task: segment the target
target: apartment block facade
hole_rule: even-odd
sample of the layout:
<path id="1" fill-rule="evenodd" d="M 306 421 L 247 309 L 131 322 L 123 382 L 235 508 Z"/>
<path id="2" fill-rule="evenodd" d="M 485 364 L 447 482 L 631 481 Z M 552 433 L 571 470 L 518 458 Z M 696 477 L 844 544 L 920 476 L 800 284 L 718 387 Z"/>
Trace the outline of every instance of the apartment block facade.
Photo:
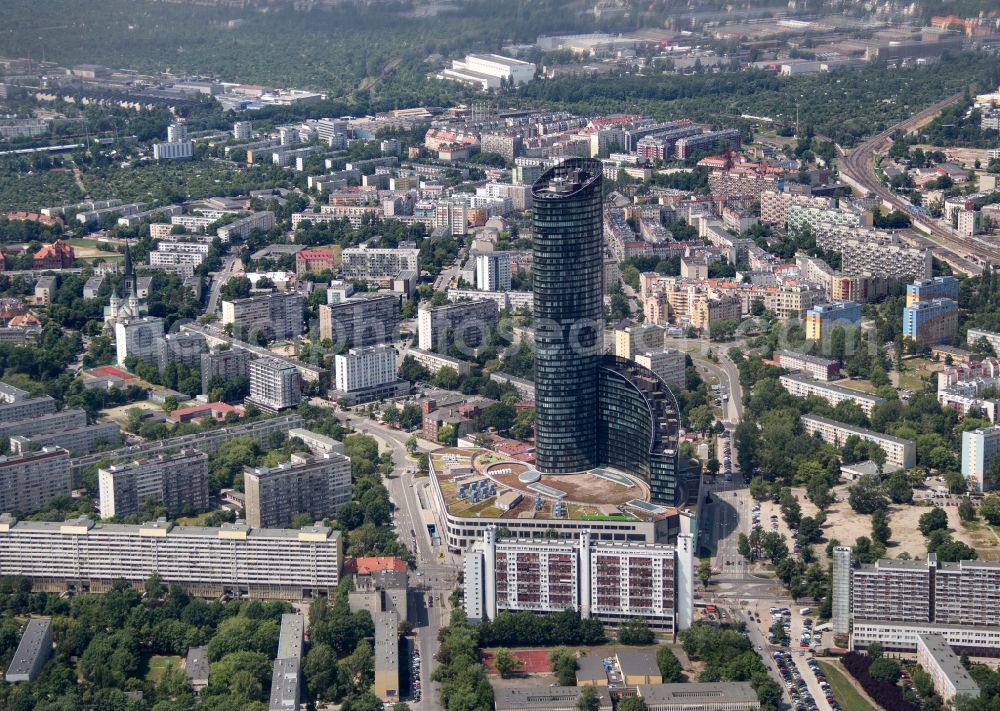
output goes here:
<path id="1" fill-rule="evenodd" d="M 4 511 L 29 513 L 43 509 L 52 498 L 71 495 L 72 489 L 72 478 L 69 451 L 58 447 L 48 447 L 38 451 L 0 457 L 0 508 Z"/>
<path id="2" fill-rule="evenodd" d="M 69 591 L 98 593 L 110 590 L 115 581 L 123 579 L 139 588 L 154 572 L 167 584 L 178 583 L 194 595 L 216 599 L 225 594 L 254 599 L 300 600 L 335 593 L 343 560 L 341 534 L 321 525 L 297 529 L 253 529 L 242 520 L 216 528 L 175 526 L 164 519 L 139 525 L 105 524 L 84 518 L 60 522 L 20 521 L 7 514 L 0 516 L 0 568 L 7 574 L 30 578 L 36 591 L 59 593 Z"/>
<path id="3" fill-rule="evenodd" d="M 217 350 L 200 354 L 200 362 L 202 389 L 202 393 L 208 395 L 212 381 L 227 381 L 236 378 L 249 376 L 250 353 L 244 349 L 231 349 L 225 350 Z"/>
<path id="4" fill-rule="evenodd" d="M 910 306 L 904 307 L 902 329 L 904 338 L 921 345 L 934 345 L 949 344 L 954 341 L 958 324 L 958 306 L 956 301 L 946 298 L 915 302 Z"/>
<path id="5" fill-rule="evenodd" d="M 413 271 L 419 274 L 420 270 L 419 251 L 413 243 L 403 243 L 397 248 L 380 248 L 370 247 L 365 244 L 358 247 L 344 249 L 341 254 L 341 268 L 344 277 L 380 281 L 394 278 L 400 271 Z"/>
<path id="6" fill-rule="evenodd" d="M 400 326 L 400 302 L 398 296 L 382 294 L 360 295 L 332 304 L 320 304 L 319 309 L 320 340 L 330 340 L 336 348 L 344 345 L 352 347 L 362 347 L 390 343 L 398 339 Z"/>
<path id="7" fill-rule="evenodd" d="M 914 441 L 887 435 L 822 417 L 811 415 L 802 415 L 802 421 L 805 432 L 810 435 L 818 435 L 826 442 L 840 449 L 851 435 L 857 436 L 863 440 L 877 444 L 886 453 L 886 463 L 906 470 L 916 465 L 916 445 Z"/>
<path id="8" fill-rule="evenodd" d="M 838 361 L 788 350 L 774 351 L 772 358 L 779 367 L 803 372 L 816 380 L 827 381 L 838 379 L 840 375 L 840 367 Z"/>
<path id="9" fill-rule="evenodd" d="M 246 468 L 244 472 L 244 486 L 246 494 L 246 512 L 248 524 L 255 527 L 274 528 L 290 526 L 294 514 L 309 513 L 315 521 L 333 516 L 338 508 L 351 500 L 351 459 L 339 452 L 326 452 L 317 455 L 293 454 L 288 462 L 269 468 Z"/>
<path id="10" fill-rule="evenodd" d="M 672 633 L 690 626 L 693 607 L 692 538 L 684 533 L 675 545 L 593 542 L 588 531 L 581 531 L 579 541 L 498 540 L 494 527 L 484 531 L 482 540 L 475 543 L 465 552 L 463 559 L 466 585 L 465 608 L 470 620 L 494 619 L 500 610 L 543 612 L 576 610 L 585 618 L 595 618 L 615 626 L 629 618 L 642 617 L 654 628 Z"/>
<path id="11" fill-rule="evenodd" d="M 270 340 L 282 340 L 294 338 L 302 333 L 304 296 L 296 292 L 279 292 L 222 302 L 222 321 L 224 325 L 232 324 L 234 336 L 244 340 L 253 342 L 257 333 L 261 333 Z"/>
<path id="12" fill-rule="evenodd" d="M 804 375 L 795 373 L 780 376 L 779 381 L 783 388 L 791 394 L 797 397 L 807 397 L 815 394 L 834 406 L 843 401 L 855 402 L 869 417 L 876 406 L 884 402 L 883 398 L 831 384 L 815 381 Z"/>
<path id="13" fill-rule="evenodd" d="M 959 287 L 958 280 L 951 276 L 941 276 L 917 280 L 907 285 L 906 296 L 906 307 L 912 306 L 916 303 L 938 299 L 950 299 L 957 302 L 959 295 Z"/>
<path id="14" fill-rule="evenodd" d="M 489 338 L 490 333 L 498 324 L 499 314 L 496 302 L 489 300 L 472 300 L 452 303 L 436 307 L 422 308 L 418 311 L 418 344 L 421 350 L 445 352 L 451 339 L 458 347 L 477 348 Z"/>
<path id="15" fill-rule="evenodd" d="M 100 497 L 100 510 L 102 518 L 120 517 L 139 514 L 147 500 L 162 502 L 166 507 L 170 516 L 176 516 L 188 512 L 202 511 L 209 509 L 208 477 L 208 456 L 199 450 L 187 449 L 175 453 L 158 455 L 147 459 L 140 459 L 124 464 L 98 469 L 98 481 Z"/>
<path id="16" fill-rule="evenodd" d="M 272 358 L 259 358 L 249 363 L 250 394 L 246 401 L 257 406 L 266 412 L 273 413 L 298 405 L 301 399 L 301 379 L 297 368 L 292 364 Z"/>
<path id="17" fill-rule="evenodd" d="M 335 380 L 337 390 L 348 393 L 391 383 L 397 380 L 396 351 L 394 347 L 386 345 L 350 349 L 347 354 L 339 354 L 334 357 Z"/>
<path id="18" fill-rule="evenodd" d="M 862 311 L 860 304 L 852 301 L 816 305 L 806 312 L 806 338 L 815 341 L 823 341 L 829 338 L 833 330 L 838 327 L 850 329 L 860 326 Z"/>

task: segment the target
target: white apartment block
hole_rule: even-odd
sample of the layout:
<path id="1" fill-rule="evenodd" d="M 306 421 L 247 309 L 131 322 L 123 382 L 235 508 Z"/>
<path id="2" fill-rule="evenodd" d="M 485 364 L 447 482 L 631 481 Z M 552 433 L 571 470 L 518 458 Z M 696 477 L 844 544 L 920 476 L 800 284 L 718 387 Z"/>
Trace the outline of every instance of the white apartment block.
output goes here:
<path id="1" fill-rule="evenodd" d="M 208 479 L 208 456 L 199 450 L 187 449 L 171 454 L 165 454 L 120 465 L 114 465 L 98 470 L 101 518 L 107 518 L 139 514 L 147 500 L 164 503 L 170 516 L 177 516 L 185 513 L 207 510 L 209 506 Z"/>
<path id="2" fill-rule="evenodd" d="M 877 444 L 886 453 L 886 464 L 905 469 L 909 469 L 916 465 L 916 444 L 912 441 L 876 432 L 815 415 L 803 415 L 801 419 L 806 433 L 811 436 L 818 435 L 826 442 L 838 448 L 842 448 L 850 436 L 855 435 L 863 440 Z"/>
<path id="3" fill-rule="evenodd" d="M 189 159 L 193 157 L 193 143 L 190 141 L 183 141 L 179 142 L 170 142 L 153 144 L 153 158 L 158 161 L 169 160 Z"/>
<path id="4" fill-rule="evenodd" d="M 236 121 L 233 125 L 233 136 L 236 141 L 247 141 L 251 139 L 252 135 L 252 123 L 249 121 Z"/>
<path id="5" fill-rule="evenodd" d="M 1000 482 L 992 482 L 986 479 L 986 475 L 991 460 L 1000 453 L 1000 424 L 987 428 L 982 428 L 972 431 L 966 431 L 962 432 L 961 472 L 967 483 L 970 490 L 980 492 L 994 490 Z"/>
<path id="6" fill-rule="evenodd" d="M 274 213 L 268 211 L 259 211 L 218 228 L 217 235 L 223 243 L 227 243 L 233 238 L 245 238 L 255 229 L 266 231 L 272 229 L 275 223 Z"/>
<path id="7" fill-rule="evenodd" d="M 616 329 L 615 334 L 615 356 L 627 359 L 634 359 L 637 353 L 663 350 L 666 330 L 661 326 L 654 324 L 643 324 Z"/>
<path id="8" fill-rule="evenodd" d="M 363 244 L 358 247 L 344 249 L 341 254 L 342 264 L 341 269 L 344 276 L 350 278 L 382 280 L 391 279 L 402 271 L 413 271 L 420 274 L 419 251 L 413 243 L 404 243 L 398 248 L 373 248 Z"/>
<path id="9" fill-rule="evenodd" d="M 829 209 L 834 208 L 835 202 L 832 198 L 797 195 L 769 190 L 765 190 L 760 194 L 761 208 L 761 223 L 784 228 L 788 222 L 790 209 L 793 205 L 811 207 L 822 209 Z"/>
<path id="10" fill-rule="evenodd" d="M 301 387 L 298 369 L 291 363 L 285 362 L 272 358 L 260 358 L 251 361 L 249 369 L 250 393 L 247 402 L 256 405 L 266 412 L 276 413 L 281 410 L 297 406 L 301 399 Z"/>
<path id="11" fill-rule="evenodd" d="M 449 289 L 447 293 L 450 302 L 487 299 L 495 302 L 499 310 L 515 311 L 522 308 L 533 310 L 533 293 L 529 291 L 481 291 L 470 289 Z"/>
<path id="12" fill-rule="evenodd" d="M 338 452 L 325 452 L 320 454 L 292 454 L 290 460 L 273 467 L 245 468 L 244 473 L 244 487 L 246 495 L 246 515 L 249 526 L 271 528 L 290 526 L 294 514 L 309 513 L 315 521 L 334 516 L 338 508 L 352 500 L 351 459 Z"/>
<path id="13" fill-rule="evenodd" d="M 788 207 L 787 230 L 792 231 L 807 229 L 815 231 L 818 225 L 825 223 L 831 223 L 851 227 L 857 227 L 862 225 L 861 215 L 857 212 L 837 208 L 821 207 L 811 205 L 793 204 Z"/>
<path id="14" fill-rule="evenodd" d="M 647 368 L 653 372 L 670 387 L 684 389 L 686 381 L 686 354 L 682 351 L 670 348 L 657 351 L 650 351 L 635 354 L 633 359 L 637 363 Z"/>
<path id="15" fill-rule="evenodd" d="M 551 541 L 511 539 L 497 540 L 495 527 L 484 530 L 483 540 L 474 543 L 463 555 L 466 585 L 466 613 L 470 620 L 494 619 L 500 610 L 542 612 L 576 610 L 585 618 L 595 618 L 614 626 L 630 618 L 642 617 L 654 628 L 672 633 L 690 626 L 693 603 L 693 554 L 690 534 L 681 534 L 676 545 L 593 542 L 588 531 L 581 532 L 579 541 Z"/>
<path id="16" fill-rule="evenodd" d="M 175 526 L 163 520 L 140 525 L 102 524 L 84 518 L 60 522 L 20 521 L 6 514 L 0 517 L 0 570 L 32 579 L 34 590 L 57 593 L 69 590 L 97 593 L 109 591 L 116 580 L 124 579 L 139 587 L 155 572 L 167 584 L 179 583 L 194 595 L 215 599 L 225 594 L 254 599 L 302 600 L 335 593 L 343 560 L 341 533 L 320 525 L 298 529 L 253 529 L 242 520 L 219 528 Z"/>
<path id="17" fill-rule="evenodd" d="M 814 394 L 827 401 L 830 405 L 835 406 L 839 403 L 845 401 L 856 402 L 866 415 L 870 416 L 875 406 L 885 402 L 883 398 L 831 384 L 812 380 L 807 376 L 799 374 L 780 375 L 779 381 L 783 388 L 794 396 L 804 398 Z"/>
<path id="18" fill-rule="evenodd" d="M 1000 356 L 1000 333 L 978 329 L 969 329 L 967 332 L 967 345 L 974 348 L 978 342 L 983 338 L 991 346 L 996 354 Z"/>
<path id="19" fill-rule="evenodd" d="M 422 350 L 417 348 L 410 348 L 407 352 L 407 356 L 411 357 L 419 364 L 427 368 L 430 373 L 434 374 L 443 368 L 448 367 L 454 369 L 456 373 L 461 376 L 467 376 L 470 372 L 470 366 L 468 362 L 444 355 Z"/>
<path id="20" fill-rule="evenodd" d="M 127 358 L 134 357 L 145 362 L 152 363 L 156 362 L 157 351 L 156 346 L 158 339 L 164 336 L 164 325 L 162 319 L 155 317 L 145 317 L 120 321 L 115 324 L 115 338 L 117 362 L 119 366 L 124 366 Z"/>
<path id="21" fill-rule="evenodd" d="M 183 142 L 188 140 L 188 129 L 187 124 L 176 122 L 169 125 L 167 131 L 167 142 L 174 143 Z"/>
<path id="22" fill-rule="evenodd" d="M 476 281 L 476 289 L 480 291 L 495 292 L 505 292 L 511 289 L 511 276 L 510 255 L 506 252 L 488 252 L 475 255 Z"/>
<path id="23" fill-rule="evenodd" d="M 387 345 L 380 345 L 363 348 L 353 348 L 345 355 L 334 356 L 336 390 L 348 393 L 391 383 L 397 380 L 396 351 L 394 347 Z"/>
<path id="24" fill-rule="evenodd" d="M 44 447 L 42 450 L 7 456 L 0 456 L 0 507 L 5 511 L 16 511 L 28 513 L 43 509 L 51 499 L 60 496 L 68 496 L 72 490 L 72 478 L 69 452 L 59 447 Z"/>
<path id="25" fill-rule="evenodd" d="M 195 269 L 203 262 L 208 250 L 209 244 L 161 242 L 158 246 L 157 250 L 150 252 L 149 257 L 150 268 L 173 272 L 185 277 L 193 276 Z M 203 252 L 187 249 L 173 249 L 173 247 L 188 247 L 197 246 L 206 248 Z"/>
<path id="26" fill-rule="evenodd" d="M 814 227 L 817 245 L 824 249 L 842 253 L 842 272 L 849 275 L 870 275 L 884 278 L 921 280 L 930 278 L 932 271 L 932 254 L 930 250 L 912 247 L 901 244 L 898 237 L 892 232 L 829 222 L 823 222 Z"/>

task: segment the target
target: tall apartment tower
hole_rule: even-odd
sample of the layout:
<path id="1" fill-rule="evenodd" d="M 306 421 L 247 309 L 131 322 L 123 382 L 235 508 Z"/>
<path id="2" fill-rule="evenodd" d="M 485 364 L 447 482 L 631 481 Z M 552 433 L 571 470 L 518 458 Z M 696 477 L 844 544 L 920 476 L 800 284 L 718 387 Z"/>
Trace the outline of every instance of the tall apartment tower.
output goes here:
<path id="1" fill-rule="evenodd" d="M 832 608 L 833 614 L 832 619 L 834 635 L 846 635 L 850 633 L 851 609 L 852 548 L 843 546 L 833 548 Z"/>
<path id="2" fill-rule="evenodd" d="M 509 291 L 511 287 L 511 278 L 510 255 L 506 252 L 491 252 L 476 255 L 476 288 L 481 291 Z"/>
<path id="3" fill-rule="evenodd" d="M 245 401 L 259 407 L 263 411 L 274 414 L 281 410 L 299 405 L 301 395 L 301 390 L 299 374 L 295 366 L 289 363 L 270 358 L 262 358 L 249 362 L 250 395 Z"/>
<path id="4" fill-rule="evenodd" d="M 547 473 L 569 473 L 596 467 L 598 455 L 597 433 L 598 369 L 601 354 L 603 295 L 602 242 L 603 235 L 602 166 L 598 160 L 570 159 L 546 171 L 532 187 L 534 207 L 533 234 L 534 309 L 538 325 L 535 336 L 536 440 L 536 460 L 538 469 Z"/>

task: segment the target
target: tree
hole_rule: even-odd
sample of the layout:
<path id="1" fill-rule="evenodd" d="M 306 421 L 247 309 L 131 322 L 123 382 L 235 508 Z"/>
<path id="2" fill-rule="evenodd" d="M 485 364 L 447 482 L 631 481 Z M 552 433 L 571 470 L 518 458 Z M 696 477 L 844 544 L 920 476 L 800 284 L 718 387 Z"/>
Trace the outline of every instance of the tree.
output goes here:
<path id="1" fill-rule="evenodd" d="M 918 528 L 923 535 L 928 536 L 933 531 L 941 529 L 947 529 L 948 525 L 948 518 L 944 509 L 935 507 L 934 509 L 920 516 L 918 523 Z"/>
<path id="2" fill-rule="evenodd" d="M 444 424 L 438 429 L 437 440 L 440 444 L 447 446 L 455 446 L 457 443 L 457 432 L 455 427 L 450 424 Z"/>
<path id="3" fill-rule="evenodd" d="M 631 698 L 626 698 L 619 702 L 617 709 L 619 711 L 647 711 L 648 707 L 644 700 L 640 697 L 629 697 Z"/>
<path id="4" fill-rule="evenodd" d="M 570 650 L 565 647 L 557 647 L 550 652 L 549 658 L 552 668 L 553 673 L 556 677 L 560 686 L 573 686 L 576 682 L 577 661 L 575 656 Z"/>
<path id="5" fill-rule="evenodd" d="M 313 696 L 325 700 L 330 700 L 335 698 L 341 693 L 337 683 L 336 655 L 328 644 L 320 643 L 312 643 L 305 657 L 302 668 L 308 688 Z"/>
<path id="6" fill-rule="evenodd" d="M 872 660 L 876 660 L 882 657 L 884 652 L 883 646 L 877 642 L 873 642 L 866 647 L 866 652 Z"/>
<path id="7" fill-rule="evenodd" d="M 662 645 L 658 647 L 656 656 L 658 668 L 660 670 L 663 683 L 677 683 L 684 680 L 683 669 L 679 660 L 668 645 Z"/>
<path id="8" fill-rule="evenodd" d="M 164 586 L 161 578 L 158 573 L 153 572 L 147 579 L 144 586 L 147 599 L 154 600 L 159 598 L 164 593 Z"/>
<path id="9" fill-rule="evenodd" d="M 872 538 L 882 544 L 887 544 L 891 536 L 891 530 L 888 524 L 887 516 L 884 509 L 878 509 L 872 516 Z"/>
<path id="10" fill-rule="evenodd" d="M 576 703 L 576 709 L 579 711 L 600 711 L 601 706 L 600 702 L 600 698 L 593 686 L 588 685 L 584 687 L 579 696 Z"/>
<path id="11" fill-rule="evenodd" d="M 751 479 L 749 488 L 751 496 L 758 501 L 762 501 L 770 496 L 770 492 L 768 484 L 762 477 L 756 476 Z"/>
<path id="12" fill-rule="evenodd" d="M 996 494 L 991 494 L 984 497 L 980 504 L 980 512 L 984 518 L 992 525 L 1000 525 L 1000 495 Z"/>
<path id="13" fill-rule="evenodd" d="M 966 522 L 975 521 L 978 517 L 978 513 L 975 506 L 969 498 L 963 498 L 958 507 L 958 514 L 961 521 Z"/>
<path id="14" fill-rule="evenodd" d="M 624 621 L 620 626 L 618 632 L 618 640 L 621 644 L 630 645 L 646 645 L 651 644 L 654 640 L 654 636 L 647 623 L 644 618 L 634 618 Z"/>
<path id="15" fill-rule="evenodd" d="M 741 532 L 738 538 L 738 552 L 743 558 L 749 561 L 753 561 L 753 552 L 750 543 L 749 537 L 745 534 Z"/>
<path id="16" fill-rule="evenodd" d="M 507 678 L 522 667 L 522 661 L 513 654 L 509 648 L 501 647 L 496 650 L 494 657 L 494 664 L 502 678 Z"/>
<path id="17" fill-rule="evenodd" d="M 707 589 L 712 577 L 712 569 L 711 560 L 708 558 L 702 558 L 699 563 L 696 574 L 698 580 L 702 583 L 704 588 Z"/>
<path id="18" fill-rule="evenodd" d="M 875 680 L 890 683 L 896 683 L 900 676 L 900 670 L 899 663 L 895 660 L 885 657 L 879 657 L 872 662 L 868 671 L 870 676 Z"/>
<path id="19" fill-rule="evenodd" d="M 875 510 L 887 508 L 888 503 L 882 485 L 876 476 L 870 474 L 861 476 L 849 490 L 849 503 L 853 510 L 862 514 L 872 514 Z"/>
<path id="20" fill-rule="evenodd" d="M 517 414 L 513 405 L 501 403 L 496 403 L 488 407 L 483 411 L 482 418 L 482 423 L 485 428 L 493 428 L 500 432 L 507 432 L 510 428 L 515 420 Z"/>
<path id="21" fill-rule="evenodd" d="M 773 531 L 769 531 L 762 537 L 762 548 L 765 555 L 775 565 L 788 555 L 788 548 L 784 538 L 780 533 Z"/>
<path id="22" fill-rule="evenodd" d="M 902 504 L 908 504 L 912 502 L 913 496 L 913 489 L 908 477 L 901 469 L 891 474 L 886 484 L 886 492 L 893 503 Z"/>

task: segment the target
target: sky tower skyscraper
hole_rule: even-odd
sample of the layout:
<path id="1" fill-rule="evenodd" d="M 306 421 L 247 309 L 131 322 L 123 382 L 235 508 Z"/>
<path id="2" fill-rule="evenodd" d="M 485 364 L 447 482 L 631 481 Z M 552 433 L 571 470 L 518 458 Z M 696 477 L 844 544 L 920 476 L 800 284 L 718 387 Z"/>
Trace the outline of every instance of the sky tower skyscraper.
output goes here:
<path id="1" fill-rule="evenodd" d="M 593 160 L 570 159 L 546 171 L 531 188 L 534 202 L 533 231 L 533 282 L 535 323 L 536 465 L 544 473 L 572 473 L 598 466 L 598 371 L 602 350 L 603 318 L 603 207 L 601 162 Z"/>

